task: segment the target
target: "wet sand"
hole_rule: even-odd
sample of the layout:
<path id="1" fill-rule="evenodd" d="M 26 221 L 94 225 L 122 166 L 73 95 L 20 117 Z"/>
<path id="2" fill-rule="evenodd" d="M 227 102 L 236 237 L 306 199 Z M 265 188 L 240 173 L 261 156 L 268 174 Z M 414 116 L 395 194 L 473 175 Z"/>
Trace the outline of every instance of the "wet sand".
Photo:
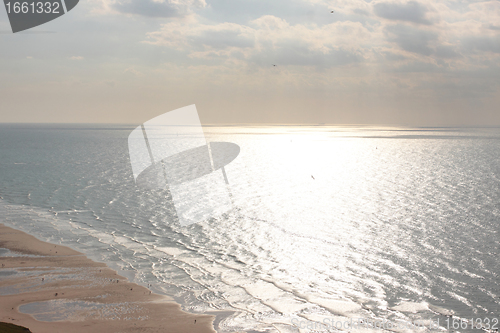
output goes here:
<path id="1" fill-rule="evenodd" d="M 9 249 L 0 251 L 0 321 L 27 327 L 34 333 L 79 332 L 105 333 L 120 332 L 161 332 L 178 333 L 215 332 L 212 325 L 215 316 L 190 314 L 181 310 L 180 306 L 168 297 L 152 293 L 149 289 L 130 282 L 102 263 L 94 262 L 82 254 L 67 247 L 43 242 L 30 235 L 0 224 L 0 249 Z"/>

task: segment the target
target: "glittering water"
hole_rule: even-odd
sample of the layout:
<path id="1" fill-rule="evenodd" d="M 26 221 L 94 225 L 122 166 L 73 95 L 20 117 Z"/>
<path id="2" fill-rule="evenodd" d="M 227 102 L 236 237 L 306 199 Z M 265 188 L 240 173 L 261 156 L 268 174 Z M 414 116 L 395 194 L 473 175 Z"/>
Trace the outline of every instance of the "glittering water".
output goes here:
<path id="1" fill-rule="evenodd" d="M 155 291 L 173 296 L 191 312 L 234 311 L 233 315 L 220 321 L 219 331 L 309 332 L 307 326 L 335 318 L 365 318 L 408 321 L 440 319 L 440 324 L 446 328 L 446 315 L 454 314 L 456 318 L 499 318 L 500 301 L 500 129 L 385 129 L 318 127 L 205 127 L 207 140 L 232 142 L 241 146 L 241 153 L 226 169 L 234 203 L 233 209 L 221 217 L 181 228 L 173 215 L 174 209 L 165 191 L 144 191 L 135 186 L 128 158 L 127 137 L 134 126 L 60 125 L 0 125 L 0 211 L 6 224 L 48 241 L 68 245 L 121 271 L 120 273 L 143 285 L 152 284 Z"/>

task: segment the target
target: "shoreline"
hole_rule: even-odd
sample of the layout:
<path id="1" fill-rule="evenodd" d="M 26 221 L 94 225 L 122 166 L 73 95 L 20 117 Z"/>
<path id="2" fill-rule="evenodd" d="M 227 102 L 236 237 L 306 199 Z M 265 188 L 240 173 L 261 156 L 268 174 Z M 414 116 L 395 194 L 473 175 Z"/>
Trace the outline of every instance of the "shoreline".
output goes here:
<path id="1" fill-rule="evenodd" d="M 0 254 L 0 321 L 26 327 L 35 333 L 70 332 L 88 332 L 90 328 L 95 332 L 170 332 L 175 333 L 194 332 L 216 332 L 213 327 L 215 316 L 186 313 L 171 297 L 157 294 L 142 286 L 132 283 L 105 264 L 93 261 L 81 253 L 64 246 L 47 243 L 21 231 L 6 226 L 0 223 L 0 250 L 4 249 Z"/>

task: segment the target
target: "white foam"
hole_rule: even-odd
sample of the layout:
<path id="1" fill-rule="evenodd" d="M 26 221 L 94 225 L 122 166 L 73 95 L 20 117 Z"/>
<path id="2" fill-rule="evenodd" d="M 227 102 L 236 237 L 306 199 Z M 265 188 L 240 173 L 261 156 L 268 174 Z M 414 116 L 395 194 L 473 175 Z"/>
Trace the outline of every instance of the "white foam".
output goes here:
<path id="1" fill-rule="evenodd" d="M 352 317 L 354 312 L 356 312 L 362 309 L 361 305 L 350 301 L 330 299 L 320 297 L 316 296 L 307 296 L 307 300 L 312 303 L 314 303 L 324 308 L 333 314 L 348 317 Z"/>
<path id="2" fill-rule="evenodd" d="M 184 251 L 178 248 L 170 247 L 160 247 L 154 246 L 155 250 L 162 252 L 174 257 L 187 253 Z"/>
<path id="3" fill-rule="evenodd" d="M 402 302 L 402 303 L 394 307 L 392 307 L 389 309 L 402 312 L 415 313 L 429 310 L 429 305 L 425 302 L 419 302 L 421 303 L 413 302 Z"/>
<path id="4" fill-rule="evenodd" d="M 301 311 L 309 306 L 307 303 L 302 302 L 292 299 L 288 298 L 282 299 L 284 298 L 278 298 L 280 299 L 268 300 L 264 301 L 264 303 L 276 311 L 283 314 L 288 315 Z"/>
<path id="5" fill-rule="evenodd" d="M 454 311 L 437 306 L 430 304 L 428 306 L 431 311 L 438 313 L 442 315 L 448 316 L 452 316 L 454 313 Z"/>

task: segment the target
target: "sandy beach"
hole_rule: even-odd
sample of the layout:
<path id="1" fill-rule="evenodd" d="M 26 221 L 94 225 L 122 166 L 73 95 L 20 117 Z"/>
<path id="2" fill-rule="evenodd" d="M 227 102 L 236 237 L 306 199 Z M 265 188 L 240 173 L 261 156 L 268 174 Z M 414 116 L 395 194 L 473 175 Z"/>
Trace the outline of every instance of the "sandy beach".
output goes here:
<path id="1" fill-rule="evenodd" d="M 83 254 L 66 247 L 43 242 L 30 235 L 0 224 L 0 321 L 27 327 L 34 333 L 79 332 L 107 333 L 118 332 L 215 332 L 212 325 L 215 316 L 205 315 L 195 315 L 182 311 L 180 306 L 168 297 L 152 293 L 149 289 L 130 282 L 102 263 L 93 262 Z"/>

